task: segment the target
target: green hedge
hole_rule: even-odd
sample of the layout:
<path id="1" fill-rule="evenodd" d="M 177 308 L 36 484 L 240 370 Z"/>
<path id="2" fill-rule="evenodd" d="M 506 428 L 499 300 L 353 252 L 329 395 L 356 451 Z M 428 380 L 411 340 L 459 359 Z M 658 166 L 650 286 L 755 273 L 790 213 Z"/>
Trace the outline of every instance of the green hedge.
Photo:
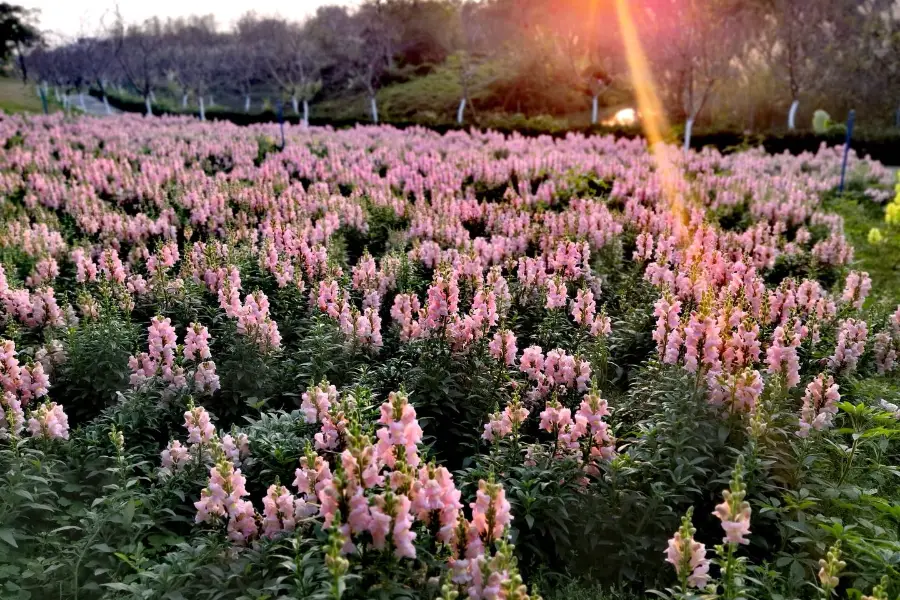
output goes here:
<path id="1" fill-rule="evenodd" d="M 837 132 L 818 136 L 811 131 L 775 132 L 764 134 L 750 134 L 728 131 L 706 132 L 700 131 L 693 134 L 691 146 L 696 149 L 711 146 L 725 152 L 762 145 L 768 153 L 788 153 L 816 152 L 823 142 L 833 147 L 844 143 L 844 134 Z M 859 156 L 867 155 L 887 165 L 900 165 L 900 129 L 875 131 L 858 130 L 851 145 Z M 524 136 L 549 135 L 555 137 L 562 137 L 571 132 L 587 134 L 611 134 L 621 137 L 633 138 L 641 134 L 636 128 L 610 128 L 599 126 L 572 128 L 521 126 L 521 116 L 509 115 L 508 126 L 496 120 L 492 130 L 507 134 L 514 132 Z M 246 125 L 277 122 L 277 114 L 273 111 L 247 113 L 218 108 L 211 108 L 206 111 L 207 119 L 228 121 L 240 125 Z M 430 124 L 412 121 L 392 121 L 385 123 L 401 129 L 415 126 L 426 127 L 440 133 L 461 129 L 468 129 L 472 126 L 460 127 L 454 124 Z M 110 105 L 125 112 L 143 113 L 145 109 L 144 102 L 108 95 Z M 349 119 L 328 120 L 312 117 L 309 123 L 314 126 L 331 126 L 335 128 L 347 128 L 368 122 Z M 158 115 L 188 115 L 199 117 L 199 111 L 170 110 L 154 106 L 154 112 Z M 300 118 L 294 115 L 284 115 L 285 123 L 299 124 Z M 100 97 L 99 91 L 94 90 L 90 94 Z"/>

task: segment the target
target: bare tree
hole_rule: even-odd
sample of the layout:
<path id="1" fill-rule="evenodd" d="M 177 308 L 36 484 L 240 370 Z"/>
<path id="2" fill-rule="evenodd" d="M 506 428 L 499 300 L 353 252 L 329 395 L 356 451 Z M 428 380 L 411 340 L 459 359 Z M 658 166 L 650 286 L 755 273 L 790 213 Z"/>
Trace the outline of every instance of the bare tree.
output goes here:
<path id="1" fill-rule="evenodd" d="M 147 116 L 152 116 L 152 102 L 154 89 L 162 73 L 163 59 L 165 48 L 165 40 L 162 24 L 158 18 L 149 19 L 141 25 L 126 25 L 120 13 L 117 11 L 115 20 L 109 33 L 113 43 L 113 54 L 125 80 L 144 99 Z"/>
<path id="2" fill-rule="evenodd" d="M 715 87 L 732 73 L 732 62 L 741 50 L 741 6 L 731 0 L 657 0 L 649 3 L 641 15 L 642 39 L 650 41 L 650 57 L 655 69 L 655 75 L 670 109 L 674 109 L 675 116 L 684 122 L 685 134 L 684 138 L 685 148 L 689 147 L 693 126 L 710 99 Z"/>
<path id="3" fill-rule="evenodd" d="M 283 96 L 290 98 L 294 113 L 300 115 L 300 102 L 303 108 L 302 117 L 303 123 L 308 124 L 309 118 L 309 103 L 321 89 L 322 85 L 320 77 L 320 60 L 317 47 L 312 38 L 299 25 L 278 20 L 266 19 L 257 26 L 267 32 L 266 40 L 262 45 L 262 57 L 269 74 Z"/>
<path id="4" fill-rule="evenodd" d="M 381 83 L 382 76 L 387 68 L 393 64 L 393 46 L 396 34 L 396 29 L 389 19 L 389 3 L 381 0 L 370 0 L 361 6 L 353 21 L 354 27 L 348 32 L 347 43 L 348 62 L 351 66 L 350 84 L 364 90 L 368 99 L 373 123 L 378 124 L 379 118 L 376 95 Z"/>

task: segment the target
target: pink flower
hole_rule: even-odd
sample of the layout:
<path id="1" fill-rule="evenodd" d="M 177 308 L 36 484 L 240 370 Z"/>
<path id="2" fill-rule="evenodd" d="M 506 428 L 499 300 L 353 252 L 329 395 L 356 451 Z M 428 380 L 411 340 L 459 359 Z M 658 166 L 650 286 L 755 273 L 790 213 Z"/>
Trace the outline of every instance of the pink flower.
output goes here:
<path id="1" fill-rule="evenodd" d="M 305 421 L 310 424 L 320 422 L 323 416 L 328 414 L 331 406 L 337 401 L 338 397 L 337 391 L 335 386 L 324 381 L 302 394 L 301 411 L 304 413 Z"/>
<path id="2" fill-rule="evenodd" d="M 60 439 L 68 440 L 69 436 L 69 428 L 67 416 L 60 405 L 54 402 L 50 402 L 42 405 L 32 412 L 28 422 L 28 429 L 32 436 L 49 440 Z"/>
<path id="3" fill-rule="evenodd" d="M 180 470 L 188 463 L 191 457 L 190 453 L 190 449 L 184 446 L 178 440 L 171 440 L 168 445 L 161 453 L 161 466 L 164 474 L 167 475 Z"/>
<path id="4" fill-rule="evenodd" d="M 243 433 L 237 433 L 233 436 L 230 434 L 225 434 L 222 438 L 222 448 L 225 455 L 236 467 L 240 466 L 243 459 L 247 458 L 250 452 L 249 445 L 249 439 L 247 435 Z"/>
<path id="5" fill-rule="evenodd" d="M 290 532 L 294 530 L 297 524 L 296 507 L 296 499 L 285 486 L 270 485 L 263 500 L 263 535 L 271 539 L 284 532 Z M 243 539 L 243 527 L 237 527 L 233 528 L 240 532 Z"/>
<path id="6" fill-rule="evenodd" d="M 501 539 L 505 529 L 511 522 L 510 505 L 505 496 L 505 492 L 501 484 L 480 480 L 476 496 L 476 501 L 470 504 L 472 511 L 472 526 L 484 545 L 488 545 L 493 541 Z"/>
<path id="7" fill-rule="evenodd" d="M 489 421 L 484 427 L 484 431 L 482 438 L 490 442 L 503 438 L 517 430 L 527 418 L 530 412 L 519 403 L 518 398 L 514 398 L 512 402 L 506 406 L 502 413 L 491 415 Z"/>
<path id="8" fill-rule="evenodd" d="M 410 510 L 416 515 L 418 519 L 429 525 L 436 519 L 439 526 L 438 539 L 444 543 L 450 543 L 453 533 L 453 529 L 457 524 L 462 506 L 460 502 L 461 492 L 454 486 L 452 475 L 445 467 L 436 467 L 432 465 L 427 465 L 419 469 Z"/>
<path id="9" fill-rule="evenodd" d="M 688 586 L 699 588 L 705 587 L 708 581 L 710 562 L 706 557 L 706 550 L 705 545 L 694 540 L 693 536 L 696 531 L 690 522 L 691 510 L 682 521 L 682 526 L 669 541 L 666 552 L 666 561 L 673 565 L 679 577 L 684 577 Z"/>
<path id="10" fill-rule="evenodd" d="M 206 444 L 210 442 L 215 435 L 215 429 L 210 420 L 209 413 L 202 407 L 194 407 L 184 413 L 185 422 L 185 426 L 189 433 L 188 442 L 192 444 Z"/>
<path id="11" fill-rule="evenodd" d="M 576 323 L 586 327 L 592 327 L 594 323 L 594 318 L 596 310 L 596 305 L 592 291 L 586 288 L 582 288 L 577 291 L 575 299 L 571 303 L 570 311 Z"/>
<path id="12" fill-rule="evenodd" d="M 520 370 L 528 375 L 532 380 L 537 380 L 544 368 L 544 356 L 541 347 L 537 346 L 530 346 L 524 350 L 523 354 L 520 360 Z"/>
<path id="13" fill-rule="evenodd" d="M 188 360 L 192 361 L 199 360 L 207 360 L 211 358 L 211 354 L 209 348 L 210 335 L 206 327 L 196 323 L 191 323 L 187 330 L 183 352 L 183 356 Z"/>
<path id="14" fill-rule="evenodd" d="M 849 374 L 855 370 L 859 359 L 864 352 L 868 331 L 866 321 L 851 319 L 847 319 L 840 322 L 836 346 L 833 354 L 828 360 L 829 368 Z"/>
<path id="15" fill-rule="evenodd" d="M 807 438 L 811 430 L 819 431 L 829 428 L 838 410 L 837 404 L 840 400 L 839 389 L 832 376 L 821 373 L 811 382 L 807 386 L 805 391 L 797 435 L 802 438 Z"/>
<path id="16" fill-rule="evenodd" d="M 516 337 L 512 331 L 505 329 L 496 332 L 489 344 L 489 351 L 494 358 L 502 361 L 505 365 L 510 366 L 515 364 L 517 352 Z"/>
<path id="17" fill-rule="evenodd" d="M 402 459 L 408 466 L 416 468 L 420 461 L 416 445 L 421 442 L 423 432 L 417 421 L 415 410 L 408 402 L 408 396 L 401 392 L 392 392 L 389 396 L 388 401 L 381 405 L 379 423 L 383 425 L 376 433 L 378 440 L 376 450 L 379 460 L 390 468 L 394 468 L 397 460 Z"/>
<path id="18" fill-rule="evenodd" d="M 866 299 L 872 287 L 872 281 L 867 272 L 851 271 L 847 276 L 844 290 L 842 296 L 842 301 L 846 304 L 850 304 L 857 310 L 861 310 Z"/>
<path id="19" fill-rule="evenodd" d="M 199 364 L 196 369 L 193 377 L 195 388 L 198 393 L 212 395 L 220 388 L 220 379 L 216 372 L 216 367 L 214 361 L 206 361 Z"/>
<path id="20" fill-rule="evenodd" d="M 745 537 L 750 533 L 750 525 L 751 509 L 749 503 L 744 500 L 746 490 L 743 481 L 743 458 L 739 457 L 738 462 L 733 473 L 730 488 L 723 491 L 723 502 L 716 506 L 713 514 L 720 519 L 725 535 L 723 542 L 727 544 L 748 544 L 749 540 Z"/>
<path id="21" fill-rule="evenodd" d="M 680 317 L 681 303 L 677 299 L 672 302 L 665 298 L 660 298 L 655 304 L 654 314 L 657 318 L 657 325 L 652 337 L 657 343 L 659 356 L 666 364 L 673 364 L 677 362 L 682 340 L 682 335 L 680 331 Z"/>
<path id="22" fill-rule="evenodd" d="M 545 306 L 548 310 L 552 310 L 565 307 L 567 298 L 567 291 L 565 282 L 561 278 L 557 277 L 550 280 L 547 285 L 546 302 Z"/>
<path id="23" fill-rule="evenodd" d="M 7 391 L 0 393 L 0 439 L 4 439 L 18 436 L 24 428 L 25 417 L 21 403 L 17 397 L 11 392 Z"/>
<path id="24" fill-rule="evenodd" d="M 773 334 L 772 345 L 767 349 L 766 356 L 769 374 L 784 374 L 786 386 L 791 389 L 800 382 L 799 369 L 799 359 L 797 351 L 805 334 L 806 328 L 801 325 L 799 319 L 795 319 L 793 323 L 777 326 Z"/>

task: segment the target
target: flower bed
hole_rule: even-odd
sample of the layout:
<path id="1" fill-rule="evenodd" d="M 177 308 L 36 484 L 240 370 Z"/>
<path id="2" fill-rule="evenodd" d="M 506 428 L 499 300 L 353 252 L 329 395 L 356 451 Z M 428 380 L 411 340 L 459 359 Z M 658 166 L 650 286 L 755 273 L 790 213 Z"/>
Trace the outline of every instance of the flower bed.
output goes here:
<path id="1" fill-rule="evenodd" d="M 518 598 L 574 595 L 571 586 L 679 596 L 828 597 L 851 587 L 877 597 L 898 591 L 897 461 L 900 307 L 855 266 L 840 217 L 821 208 L 839 182 L 841 151 L 831 147 L 800 155 L 668 151 L 669 170 L 638 140 L 572 135 L 561 138 L 365 127 L 339 131 L 287 127 L 287 146 L 279 150 L 264 127 L 125 116 L 110 119 L 8 118 L 0 122 L 0 289 L 2 333 L 0 580 L 6 598 L 222 598 L 333 597 Z M 892 198 L 890 173 L 876 162 L 852 160 L 849 181 L 873 204 Z"/>

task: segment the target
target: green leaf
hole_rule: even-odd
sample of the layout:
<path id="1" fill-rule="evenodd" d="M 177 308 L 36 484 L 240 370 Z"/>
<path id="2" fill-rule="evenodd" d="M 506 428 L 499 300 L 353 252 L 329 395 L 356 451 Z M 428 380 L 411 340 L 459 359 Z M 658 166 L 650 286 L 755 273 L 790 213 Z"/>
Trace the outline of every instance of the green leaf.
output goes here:
<path id="1" fill-rule="evenodd" d="M 8 529 L 0 529 L 0 539 L 7 543 L 15 548 L 18 548 L 14 535 L 12 530 Z"/>

